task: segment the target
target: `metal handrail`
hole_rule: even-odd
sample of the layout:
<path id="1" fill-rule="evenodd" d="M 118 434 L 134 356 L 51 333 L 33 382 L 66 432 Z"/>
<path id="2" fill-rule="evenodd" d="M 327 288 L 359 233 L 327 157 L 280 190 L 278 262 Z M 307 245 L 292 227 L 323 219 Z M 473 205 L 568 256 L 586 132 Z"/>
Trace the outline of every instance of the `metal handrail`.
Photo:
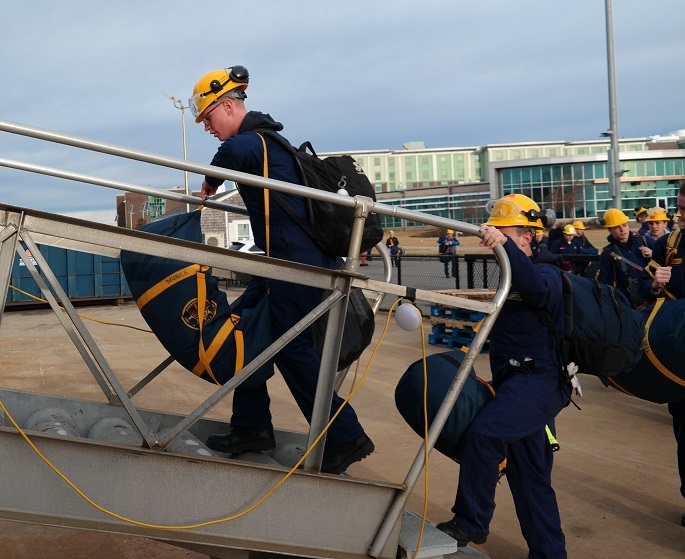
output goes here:
<path id="1" fill-rule="evenodd" d="M 355 219 L 346 269 L 354 271 L 357 262 L 364 218 L 370 212 L 455 230 L 463 233 L 483 237 L 477 226 L 384 204 L 359 196 L 352 198 L 302 186 L 212 166 L 81 138 L 0 120 L 0 130 L 8 132 L 168 167 L 216 177 L 244 184 L 266 188 L 286 193 L 347 206 L 355 209 Z M 397 495 L 380 525 L 375 538 L 368 551 L 370 556 L 377 557 L 381 552 L 402 512 L 410 493 L 418 480 L 424 464 L 426 448 L 432 450 L 454 404 L 507 296 L 511 279 L 511 271 L 507 255 L 502 246 L 496 246 L 493 251 L 500 267 L 500 284 L 479 330 L 429 429 L 426 445 L 421 445 L 404 482 L 407 490 Z M 324 349 L 329 367 L 322 367 L 319 383 L 331 389 L 323 392 L 317 390 L 319 408 L 318 415 L 324 417 L 322 410 L 333 385 L 334 365 L 338 354 Z M 347 289 L 353 286 L 364 287 L 378 291 L 406 296 L 411 291 L 421 296 L 420 290 L 407 289 L 402 286 L 389 286 L 386 282 L 362 281 L 355 279 L 347 282 Z M 7 160 L 0 160 L 0 165 L 18 168 L 48 174 L 54 174 L 48 168 L 21 164 Z M 100 178 L 97 183 L 82 175 L 58 170 L 60 177 L 107 186 Z M 341 320 L 329 320 L 328 334 L 340 334 Z M 189 197 L 172 198 L 169 192 L 154 190 L 154 195 L 186 202 Z M 333 310 L 338 316 L 345 311 L 337 306 L 347 304 L 344 297 Z M 451 307 L 464 303 L 465 299 L 451 298 Z M 316 430 L 313 421 L 310 430 L 310 442 Z M 126 190 L 120 182 L 115 188 Z"/>

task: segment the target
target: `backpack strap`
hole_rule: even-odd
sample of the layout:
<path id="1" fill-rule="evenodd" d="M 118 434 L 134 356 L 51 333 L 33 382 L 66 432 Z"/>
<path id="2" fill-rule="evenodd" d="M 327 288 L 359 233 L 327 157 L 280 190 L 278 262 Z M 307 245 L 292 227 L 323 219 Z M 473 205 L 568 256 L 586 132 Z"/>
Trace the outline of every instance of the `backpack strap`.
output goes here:
<path id="1" fill-rule="evenodd" d="M 268 188 L 264 188 L 264 198 L 266 238 L 266 255 L 270 257 L 270 192 Z M 260 134 L 258 134 L 263 146 L 263 177 L 268 179 L 268 153 L 264 137 Z"/>
<path id="2" fill-rule="evenodd" d="M 299 160 L 296 155 L 296 150 L 287 140 L 278 134 L 270 130 L 259 130 L 257 133 L 261 140 L 263 145 L 265 166 L 264 164 L 264 177 L 268 179 L 267 154 L 267 148 L 264 136 L 270 137 L 291 153 L 295 162 L 302 181 L 304 186 L 307 186 L 306 176 Z M 270 194 L 273 199 L 286 213 L 290 217 L 313 239 L 317 238 L 312 227 L 301 218 L 297 216 L 290 206 L 283 200 L 279 193 L 275 192 Z M 312 216 L 311 207 L 311 200 L 306 197 L 306 201 L 309 215 Z M 316 155 L 310 143 L 306 141 L 303 146 L 307 145 L 316 157 Z M 269 190 L 265 188 L 265 201 L 268 195 Z M 267 249 L 267 256 L 269 255 Z"/>

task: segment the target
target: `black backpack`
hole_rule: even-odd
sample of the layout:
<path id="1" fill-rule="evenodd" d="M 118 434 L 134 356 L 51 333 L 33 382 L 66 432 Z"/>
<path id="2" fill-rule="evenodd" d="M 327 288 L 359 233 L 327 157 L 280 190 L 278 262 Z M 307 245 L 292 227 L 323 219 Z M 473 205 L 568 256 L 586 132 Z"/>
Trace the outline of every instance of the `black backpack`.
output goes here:
<path id="1" fill-rule="evenodd" d="M 285 138 L 270 130 L 258 130 L 257 133 L 272 138 L 294 155 L 304 186 L 335 193 L 344 188 L 351 197 L 358 195 L 367 197 L 376 202 L 375 190 L 359 165 L 352 157 L 347 155 L 327 157 L 323 160 L 318 157 L 310 142 L 305 142 L 296 150 Z M 326 253 L 336 256 L 347 256 L 354 217 L 354 209 L 347 207 L 318 200 L 307 199 L 310 218 L 308 224 L 296 215 L 277 193 L 272 192 L 271 196 L 317 243 Z M 371 249 L 383 239 L 383 232 L 378 214 L 370 212 L 366 219 L 361 242 L 360 253 Z"/>

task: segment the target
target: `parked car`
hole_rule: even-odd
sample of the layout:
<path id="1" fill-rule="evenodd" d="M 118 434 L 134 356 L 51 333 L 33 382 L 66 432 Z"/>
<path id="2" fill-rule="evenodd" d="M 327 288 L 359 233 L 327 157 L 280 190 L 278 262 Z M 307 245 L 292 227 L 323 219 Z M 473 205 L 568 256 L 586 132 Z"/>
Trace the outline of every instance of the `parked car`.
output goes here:
<path id="1" fill-rule="evenodd" d="M 262 249 L 255 245 L 254 241 L 250 240 L 234 241 L 228 248 L 242 252 L 247 252 L 255 254 L 259 254 L 264 255 L 265 253 Z"/>

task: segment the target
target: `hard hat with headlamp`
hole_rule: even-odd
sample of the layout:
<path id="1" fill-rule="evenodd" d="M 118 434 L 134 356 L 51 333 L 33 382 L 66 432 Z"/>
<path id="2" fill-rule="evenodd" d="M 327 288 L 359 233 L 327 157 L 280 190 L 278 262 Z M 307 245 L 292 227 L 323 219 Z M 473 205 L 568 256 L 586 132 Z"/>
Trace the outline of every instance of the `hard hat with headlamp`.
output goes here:
<path id="1" fill-rule="evenodd" d="M 609 208 L 604 214 L 602 219 L 605 227 L 610 228 L 616 227 L 624 224 L 628 223 L 629 219 L 625 213 L 619 209 L 615 208 Z"/>
<path id="2" fill-rule="evenodd" d="M 195 85 L 192 96 L 189 100 L 189 107 L 197 124 L 202 121 L 202 113 L 224 95 L 234 90 L 236 96 L 243 99 L 246 98 L 245 90 L 248 86 L 249 78 L 249 74 L 247 70 L 244 66 L 235 66 L 225 69 L 214 70 L 202 76 Z"/>
<path id="3" fill-rule="evenodd" d="M 554 213 L 550 208 L 542 212 L 538 205 L 530 198 L 524 195 L 513 193 L 505 196 L 497 200 L 489 202 L 486 208 L 490 215 L 486 225 L 497 227 L 530 227 L 536 229 L 544 229 L 552 226 L 557 219 Z"/>

